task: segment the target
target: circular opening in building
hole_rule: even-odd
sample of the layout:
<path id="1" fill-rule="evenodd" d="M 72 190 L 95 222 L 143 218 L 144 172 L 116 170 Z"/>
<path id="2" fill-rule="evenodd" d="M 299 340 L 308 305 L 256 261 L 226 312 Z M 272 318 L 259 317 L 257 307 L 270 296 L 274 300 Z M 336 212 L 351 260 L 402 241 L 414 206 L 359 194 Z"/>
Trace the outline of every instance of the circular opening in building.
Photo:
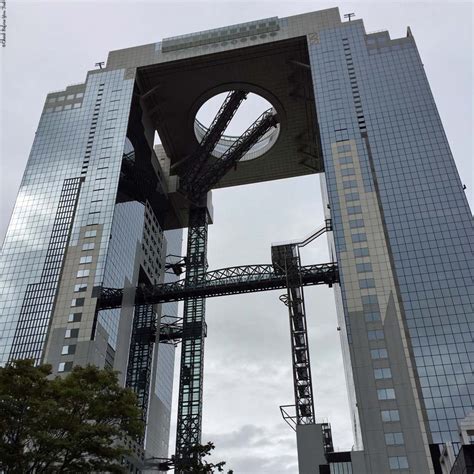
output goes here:
<path id="1" fill-rule="evenodd" d="M 253 123 L 266 112 L 270 111 L 275 114 L 276 112 L 271 103 L 259 95 L 254 93 L 248 93 L 247 98 L 242 101 L 212 153 L 212 155 L 218 158 L 222 156 L 235 141 L 244 134 Z M 203 104 L 196 115 L 194 130 L 198 141 L 201 142 L 204 136 L 213 122 L 230 91 L 226 92 L 220 93 L 212 97 Z M 249 161 L 258 158 L 268 151 L 275 143 L 279 135 L 280 129 L 279 123 L 277 127 L 273 127 L 264 134 L 239 161 Z"/>

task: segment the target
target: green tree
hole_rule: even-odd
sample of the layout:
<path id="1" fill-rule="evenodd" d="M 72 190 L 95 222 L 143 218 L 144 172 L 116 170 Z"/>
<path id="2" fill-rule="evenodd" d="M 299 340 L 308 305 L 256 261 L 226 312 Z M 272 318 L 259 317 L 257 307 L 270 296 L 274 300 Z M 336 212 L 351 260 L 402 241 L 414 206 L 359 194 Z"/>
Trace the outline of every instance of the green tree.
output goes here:
<path id="1" fill-rule="evenodd" d="M 215 447 L 212 442 L 209 442 L 204 445 L 196 445 L 190 448 L 187 453 L 188 460 L 181 460 L 172 456 L 173 462 L 176 470 L 188 473 L 206 473 L 223 472 L 226 462 L 222 461 L 217 463 L 210 463 L 205 460 L 204 457 L 208 456 Z M 233 474 L 233 470 L 229 470 L 226 474 Z"/>
<path id="2" fill-rule="evenodd" d="M 17 360 L 0 369 L 0 469 L 7 473 L 82 472 L 100 471 L 115 472 L 125 472 L 119 461 L 130 452 L 119 441 L 127 436 L 136 440 L 143 435 L 143 425 L 135 394 L 130 390 L 119 386 L 116 372 L 99 369 L 93 366 L 76 367 L 67 376 L 51 379 L 51 366 L 43 365 L 35 367 L 32 360 Z"/>

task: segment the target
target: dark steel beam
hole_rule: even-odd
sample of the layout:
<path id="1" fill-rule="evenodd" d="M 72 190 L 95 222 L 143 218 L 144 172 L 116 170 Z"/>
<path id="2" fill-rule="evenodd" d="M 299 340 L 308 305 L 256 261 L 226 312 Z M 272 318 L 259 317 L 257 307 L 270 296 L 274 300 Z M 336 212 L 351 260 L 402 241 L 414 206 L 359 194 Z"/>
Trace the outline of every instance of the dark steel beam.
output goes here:
<path id="1" fill-rule="evenodd" d="M 184 302 L 182 343 L 181 350 L 180 378 L 178 402 L 176 445 L 176 458 L 181 459 L 186 459 L 190 448 L 201 443 L 201 436 L 204 360 L 204 342 L 206 334 L 205 311 L 205 298 L 188 294 Z M 189 219 L 186 261 L 186 277 L 184 281 L 185 288 L 194 286 L 205 276 L 207 268 L 207 251 L 208 217 L 207 208 L 190 208 Z M 185 472 L 177 469 L 177 473 Z"/>
<path id="2" fill-rule="evenodd" d="M 220 108 L 215 118 L 202 139 L 196 152 L 185 162 L 190 164 L 187 170 L 180 179 L 180 185 L 185 191 L 189 186 L 199 173 L 201 169 L 209 159 L 209 157 L 219 141 L 242 102 L 249 93 L 245 91 L 237 90 L 229 93 Z"/>
<path id="3" fill-rule="evenodd" d="M 135 307 L 130 344 L 129 359 L 127 369 L 126 382 L 126 386 L 131 388 L 136 393 L 139 407 L 140 407 L 142 416 L 142 421 L 146 423 L 149 400 L 153 351 L 156 335 L 156 314 L 152 305 L 140 305 Z"/>
<path id="4" fill-rule="evenodd" d="M 301 278 L 300 265 L 299 244 L 286 244 L 272 247 L 272 258 L 284 272 L 286 276 L 287 290 L 286 295 L 282 295 L 280 299 L 288 307 L 290 327 L 291 348 L 295 404 L 297 425 L 315 423 L 315 417 L 308 338 L 306 314 L 303 287 Z M 314 235 L 321 235 L 321 230 Z"/>
<path id="5" fill-rule="evenodd" d="M 199 202 L 201 198 L 215 186 L 225 175 L 258 141 L 270 128 L 278 126 L 279 120 L 273 109 L 269 109 L 260 116 L 226 151 L 220 158 L 216 159 L 210 164 L 203 168 L 201 173 L 190 183 L 187 186 L 184 192 L 192 202 Z"/>
<path id="6" fill-rule="evenodd" d="M 135 304 L 156 304 L 174 301 L 181 301 L 189 297 L 213 297 L 272 290 L 286 288 L 286 278 L 284 272 L 276 271 L 272 265 L 263 264 L 225 268 L 205 273 L 200 279 L 191 284 L 185 285 L 185 280 L 153 286 L 141 286 L 137 288 Z M 339 274 L 336 262 L 300 267 L 302 286 L 325 284 L 331 286 L 339 281 Z M 122 306 L 123 289 L 101 288 L 98 304 L 98 309 L 108 309 L 117 308 Z"/>

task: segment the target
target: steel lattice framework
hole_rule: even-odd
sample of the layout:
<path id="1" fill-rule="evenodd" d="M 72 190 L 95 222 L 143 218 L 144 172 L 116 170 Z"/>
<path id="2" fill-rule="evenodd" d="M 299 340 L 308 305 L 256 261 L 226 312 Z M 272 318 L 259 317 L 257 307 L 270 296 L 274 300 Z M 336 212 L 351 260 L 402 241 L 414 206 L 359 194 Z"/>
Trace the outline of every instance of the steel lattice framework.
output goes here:
<path id="1" fill-rule="evenodd" d="M 315 424 L 314 400 L 313 395 L 306 316 L 302 279 L 300 271 L 300 258 L 297 244 L 272 247 L 272 259 L 278 262 L 286 277 L 287 294 L 279 298 L 288 306 L 289 315 L 294 394 L 296 413 L 296 424 Z"/>
<path id="2" fill-rule="evenodd" d="M 226 151 L 219 159 L 209 160 L 210 162 L 202 171 L 191 183 L 187 184 L 187 192 L 189 197 L 192 202 L 197 202 L 213 188 L 228 171 L 230 171 L 236 164 L 265 134 L 270 129 L 277 126 L 279 122 L 278 117 L 273 109 L 269 109 L 262 114 Z"/>
<path id="3" fill-rule="evenodd" d="M 135 309 L 133 321 L 126 381 L 126 386 L 132 388 L 137 396 L 138 404 L 141 409 L 142 419 L 146 423 L 151 379 L 151 373 L 154 343 L 156 338 L 156 314 L 152 305 L 137 305 Z"/>
<path id="4" fill-rule="evenodd" d="M 206 334 L 205 315 L 205 298 L 188 296 L 185 300 L 184 308 L 180 376 L 176 447 L 176 457 L 181 458 L 186 457 L 189 448 L 201 442 L 202 405 L 203 381 L 204 346 L 204 339 Z M 191 287 L 205 275 L 207 268 L 207 250 L 208 216 L 206 208 L 192 208 L 189 215 L 189 226 L 188 233 L 185 288 Z"/>
<path id="5" fill-rule="evenodd" d="M 249 93 L 237 89 L 228 94 L 217 115 L 194 153 L 175 165 L 175 169 L 181 169 L 179 190 L 190 202 L 185 280 L 154 286 L 141 285 L 136 289 L 135 298 L 136 307 L 132 333 L 127 384 L 133 388 L 138 395 L 145 419 L 147 409 L 153 347 L 157 331 L 155 315 L 153 305 L 166 302 L 184 300 L 184 312 L 182 324 L 160 325 L 160 339 L 164 342 L 174 342 L 180 337 L 182 342 L 176 447 L 176 459 L 183 461 L 189 460 L 189 449 L 201 442 L 204 346 L 206 333 L 205 312 L 205 297 L 287 288 L 288 293 L 285 301 L 289 308 L 290 316 L 296 407 L 299 414 L 298 423 L 314 423 L 314 414 L 302 286 L 308 285 L 326 284 L 330 286 L 339 281 L 337 265 L 333 263 L 301 267 L 296 245 L 286 246 L 292 254 L 285 255 L 284 261 L 273 261 L 273 265 L 255 265 L 227 268 L 207 273 L 208 209 L 202 202 L 206 195 L 271 128 L 278 125 L 279 119 L 273 108 L 266 111 L 217 159 L 212 153 L 238 108 Z M 99 293 L 98 309 L 120 308 L 124 290 L 103 288 Z M 124 176 L 139 179 L 133 161 L 124 159 Z"/>
<path id="6" fill-rule="evenodd" d="M 180 186 L 184 189 L 191 184 L 208 160 L 210 155 L 216 146 L 222 135 L 237 111 L 243 100 L 245 100 L 249 92 L 245 91 L 238 90 L 229 92 L 225 100 L 221 106 L 216 116 L 210 126 L 207 130 L 198 148 L 190 160 L 190 165 L 180 180 Z"/>
<path id="7" fill-rule="evenodd" d="M 204 298 L 273 290 L 286 288 L 286 278 L 283 272 L 275 272 L 274 266 L 270 264 L 258 264 L 225 268 L 208 272 L 188 285 L 184 279 L 175 282 L 151 286 L 141 286 L 136 289 L 135 304 L 157 304 L 175 301 L 182 301 L 187 298 L 196 297 Z M 300 267 L 301 283 L 306 286 L 326 284 L 330 286 L 339 282 L 339 275 L 337 263 L 325 263 Z M 122 307 L 123 290 L 114 288 L 102 288 L 98 305 L 98 309 L 109 309 Z"/>
<path id="8" fill-rule="evenodd" d="M 207 272 L 207 239 L 208 217 L 207 208 L 198 205 L 206 195 L 219 181 L 270 128 L 277 125 L 278 120 L 272 109 L 265 112 L 239 137 L 219 159 L 212 158 L 211 154 L 234 114 L 247 94 L 240 91 L 235 91 L 230 93 L 198 148 L 189 174 L 183 177 L 179 188 L 192 204 L 189 214 L 185 288 L 194 286 Z M 200 443 L 201 437 L 203 376 L 205 325 L 205 298 L 187 295 L 184 306 L 183 329 L 176 446 L 176 455 L 178 459 L 187 459 L 189 448 Z"/>

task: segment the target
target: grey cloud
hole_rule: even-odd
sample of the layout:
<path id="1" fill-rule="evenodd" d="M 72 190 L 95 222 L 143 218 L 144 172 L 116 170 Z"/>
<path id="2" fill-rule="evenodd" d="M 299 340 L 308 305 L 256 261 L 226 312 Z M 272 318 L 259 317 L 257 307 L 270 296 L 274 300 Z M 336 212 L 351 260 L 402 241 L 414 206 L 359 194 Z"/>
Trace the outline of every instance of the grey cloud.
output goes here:
<path id="1" fill-rule="evenodd" d="M 284 452 L 294 446 L 294 436 L 289 427 L 283 433 L 278 425 L 265 427 L 249 424 L 231 432 L 217 433 L 204 433 L 205 438 L 213 441 L 216 446 L 214 457 L 216 461 L 224 459 L 227 463 L 226 467 L 231 468 L 237 473 L 258 473 L 262 472 L 281 473 L 293 473 L 297 472 L 295 456 Z"/>

